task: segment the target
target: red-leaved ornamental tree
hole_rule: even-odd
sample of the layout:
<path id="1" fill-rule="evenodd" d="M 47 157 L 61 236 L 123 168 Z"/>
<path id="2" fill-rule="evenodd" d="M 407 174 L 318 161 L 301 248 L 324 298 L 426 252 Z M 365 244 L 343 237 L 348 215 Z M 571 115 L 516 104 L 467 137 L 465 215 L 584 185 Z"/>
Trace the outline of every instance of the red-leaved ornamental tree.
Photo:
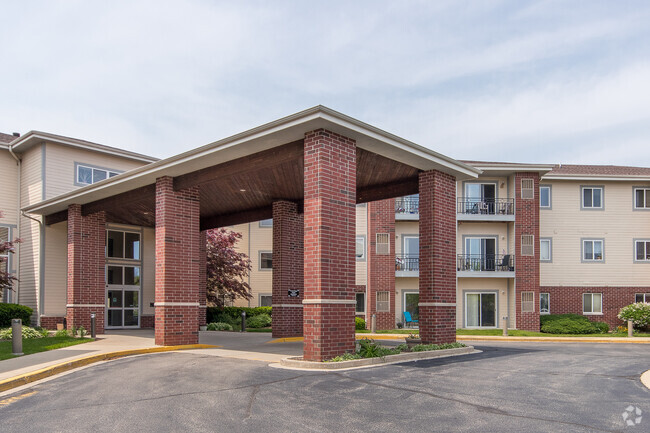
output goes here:
<path id="1" fill-rule="evenodd" d="M 8 259 L 9 255 L 14 253 L 15 248 L 14 244 L 20 242 L 19 238 L 13 241 L 0 238 L 0 294 L 5 289 L 13 290 L 13 282 L 17 280 L 17 278 L 9 272 L 8 265 Z M 2 218 L 2 214 L 0 211 L 0 218 Z"/>
<path id="2" fill-rule="evenodd" d="M 209 306 L 223 306 L 224 298 L 240 298 L 248 299 L 252 298 L 250 285 L 245 281 L 251 269 L 251 261 L 246 254 L 235 250 L 236 243 L 242 238 L 242 234 L 222 228 L 206 231 L 207 243 L 206 247 L 207 261 L 207 282 L 206 286 L 207 302 Z"/>

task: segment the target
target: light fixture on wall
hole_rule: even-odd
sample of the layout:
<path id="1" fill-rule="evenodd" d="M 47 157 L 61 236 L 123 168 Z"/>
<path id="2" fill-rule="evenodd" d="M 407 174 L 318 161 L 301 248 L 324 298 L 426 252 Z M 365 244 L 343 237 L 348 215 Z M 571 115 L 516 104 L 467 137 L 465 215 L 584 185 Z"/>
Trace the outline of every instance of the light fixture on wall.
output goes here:
<path id="1" fill-rule="evenodd" d="M 500 188 L 504 188 L 505 186 L 505 182 L 503 181 L 501 181 L 500 186 Z"/>

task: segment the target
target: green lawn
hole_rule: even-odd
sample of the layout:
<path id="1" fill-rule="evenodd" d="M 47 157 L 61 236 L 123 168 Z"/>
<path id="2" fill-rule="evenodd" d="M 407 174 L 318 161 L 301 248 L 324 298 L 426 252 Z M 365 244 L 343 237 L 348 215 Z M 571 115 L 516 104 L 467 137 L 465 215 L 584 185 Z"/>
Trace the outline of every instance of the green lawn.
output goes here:
<path id="1" fill-rule="evenodd" d="M 91 338 L 58 337 L 45 337 L 47 338 L 29 339 L 23 339 L 23 353 L 26 355 L 46 351 L 57 349 L 65 347 L 95 341 Z M 10 359 L 16 357 L 12 355 L 12 342 L 5 340 L 0 342 L 0 360 Z"/>
<path id="2" fill-rule="evenodd" d="M 508 330 L 508 336 L 539 337 L 627 337 L 627 333 L 581 334 L 553 334 L 530 331 L 516 330 Z M 472 329 L 459 329 L 455 332 L 459 335 L 471 335 L 494 336 L 499 336 L 503 335 L 503 329 L 480 329 L 476 330 Z M 635 334 L 635 337 L 649 337 L 650 334 L 644 333 Z"/>
<path id="3" fill-rule="evenodd" d="M 627 337 L 627 333 L 585 334 L 551 334 L 531 331 L 515 330 L 508 330 L 508 336 L 537 337 Z M 497 336 L 503 336 L 503 329 L 457 329 L 456 334 L 461 335 Z M 378 334 L 405 334 L 418 333 L 418 329 L 394 329 L 392 330 L 379 330 L 375 332 Z M 637 337 L 650 337 L 650 333 L 639 333 L 634 335 Z M 370 333 L 370 330 L 357 330 L 356 333 Z"/>

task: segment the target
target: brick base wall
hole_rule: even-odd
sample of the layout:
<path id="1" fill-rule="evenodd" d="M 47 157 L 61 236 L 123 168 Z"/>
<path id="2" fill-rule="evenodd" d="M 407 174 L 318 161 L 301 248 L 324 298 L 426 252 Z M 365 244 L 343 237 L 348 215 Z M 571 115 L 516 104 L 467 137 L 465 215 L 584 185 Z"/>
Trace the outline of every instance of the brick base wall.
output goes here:
<path id="1" fill-rule="evenodd" d="M 140 327 L 143 328 L 147 329 L 154 328 L 155 324 L 155 316 L 153 315 L 142 315 L 140 319 Z"/>
<path id="2" fill-rule="evenodd" d="M 105 312 L 104 307 L 73 307 L 75 308 L 67 307 L 67 323 L 68 329 L 72 329 L 73 326 L 78 328 L 83 325 L 90 335 L 91 325 L 91 314 L 95 312 L 96 318 L 95 317 L 96 334 L 104 334 Z"/>
<path id="3" fill-rule="evenodd" d="M 297 305 L 296 307 L 278 306 L 273 306 L 272 323 L 272 336 L 275 338 L 281 338 L 303 336 L 303 310 L 302 305 Z"/>
<path id="4" fill-rule="evenodd" d="M 40 326 L 43 328 L 50 330 L 56 330 L 57 328 L 57 324 L 63 324 L 65 319 L 65 317 L 61 316 L 40 316 Z"/>
<path id="5" fill-rule="evenodd" d="M 354 305 L 348 304 L 304 304 L 304 333 L 303 356 L 305 360 L 313 360 L 320 361 L 330 359 L 346 352 L 352 352 L 355 347 L 355 326 L 354 319 L 348 319 L 354 316 Z"/>
<path id="6" fill-rule="evenodd" d="M 586 286 L 578 287 L 563 287 L 543 286 L 539 288 L 541 293 L 549 293 L 549 305 L 551 314 L 583 314 L 582 309 L 583 293 L 602 293 L 603 297 L 602 304 L 603 315 L 585 315 L 589 320 L 599 322 L 605 322 L 609 324 L 611 328 L 626 324 L 616 316 L 621 308 L 635 302 L 635 293 L 650 293 L 650 287 L 590 287 Z"/>

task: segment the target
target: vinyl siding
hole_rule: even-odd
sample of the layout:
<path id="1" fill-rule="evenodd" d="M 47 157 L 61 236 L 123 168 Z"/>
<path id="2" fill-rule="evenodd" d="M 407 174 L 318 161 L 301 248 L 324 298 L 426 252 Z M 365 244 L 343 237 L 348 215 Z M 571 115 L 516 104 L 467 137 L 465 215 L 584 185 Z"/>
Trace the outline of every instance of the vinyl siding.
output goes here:
<path id="1" fill-rule="evenodd" d="M 45 269 L 43 310 L 40 315 L 53 316 L 63 316 L 66 314 L 67 290 L 67 222 L 62 222 L 45 228 Z"/>
<path id="2" fill-rule="evenodd" d="M 552 237 L 552 263 L 541 262 L 540 266 L 541 286 L 647 286 L 650 273 L 650 264 L 634 262 L 633 239 L 644 238 L 650 239 L 650 211 L 633 211 L 633 186 L 650 186 L 650 183 L 624 182 L 544 181 L 552 186 L 552 209 L 540 211 L 540 237 Z M 581 185 L 604 185 L 604 210 L 581 210 Z M 588 263 L 581 262 L 581 245 L 584 238 L 604 239 L 604 262 Z"/>
<path id="3" fill-rule="evenodd" d="M 143 163 L 87 150 L 74 148 L 52 143 L 46 143 L 46 197 L 48 199 L 80 187 L 79 185 L 75 185 L 75 163 L 79 163 L 117 171 L 126 171 L 143 165 Z"/>
<path id="4" fill-rule="evenodd" d="M 403 237 L 410 235 L 419 235 L 419 221 L 397 221 L 395 227 L 395 233 L 396 237 L 395 242 L 395 252 L 397 256 L 401 255 L 403 250 Z"/>
<path id="5" fill-rule="evenodd" d="M 18 197 L 18 167 L 17 163 L 8 150 L 0 148 L 0 185 L 3 185 L 0 189 L 0 211 L 2 214 L 2 218 L 0 218 L 0 224 L 17 225 L 18 211 L 18 207 L 17 203 Z"/>
<path id="6" fill-rule="evenodd" d="M 486 223 L 470 222 L 463 222 L 458 226 L 457 233 L 457 239 L 456 248 L 457 254 L 464 254 L 464 236 L 488 237 L 493 236 L 497 236 L 496 249 L 496 254 L 503 254 L 504 250 L 507 252 L 509 247 L 507 237 L 509 235 L 507 223 L 501 222 L 490 222 Z"/>
<path id="7" fill-rule="evenodd" d="M 22 240 L 20 247 L 20 267 L 19 276 L 20 282 L 19 303 L 33 308 L 35 316 L 38 310 L 39 268 L 40 234 L 39 223 L 21 216 L 21 229 L 20 236 Z M 42 146 L 36 146 L 22 155 L 21 203 L 22 207 L 42 201 L 42 183 L 41 179 L 42 165 Z"/>

